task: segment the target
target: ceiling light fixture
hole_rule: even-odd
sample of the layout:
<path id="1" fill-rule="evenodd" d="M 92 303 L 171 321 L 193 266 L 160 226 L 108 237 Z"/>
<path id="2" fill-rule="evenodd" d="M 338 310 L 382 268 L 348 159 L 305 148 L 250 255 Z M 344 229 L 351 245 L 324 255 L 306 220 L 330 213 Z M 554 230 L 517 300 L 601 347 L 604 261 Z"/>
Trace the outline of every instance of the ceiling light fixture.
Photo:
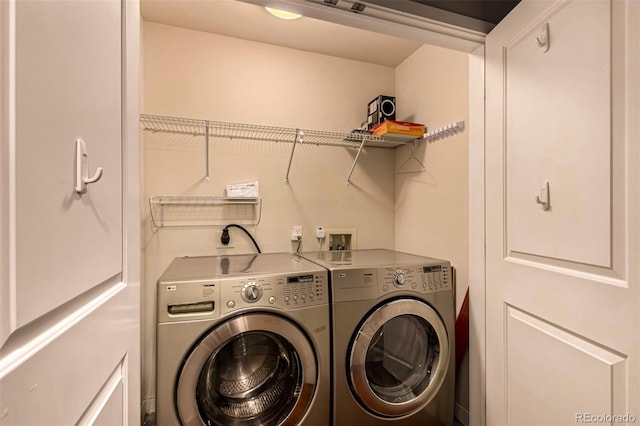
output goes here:
<path id="1" fill-rule="evenodd" d="M 266 10 L 274 16 L 280 18 L 280 19 L 291 20 L 297 19 L 301 17 L 302 15 L 294 13 L 276 9 L 268 7 L 265 7 Z"/>

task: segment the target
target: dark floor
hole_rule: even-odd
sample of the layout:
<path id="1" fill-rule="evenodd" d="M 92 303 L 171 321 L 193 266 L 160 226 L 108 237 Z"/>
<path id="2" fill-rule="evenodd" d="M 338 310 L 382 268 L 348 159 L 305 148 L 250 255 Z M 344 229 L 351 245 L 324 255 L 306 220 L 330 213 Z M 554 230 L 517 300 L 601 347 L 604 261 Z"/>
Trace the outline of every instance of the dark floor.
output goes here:
<path id="1" fill-rule="evenodd" d="M 146 414 L 144 417 L 143 421 L 142 426 L 155 426 L 155 413 L 150 413 L 152 414 Z"/>
<path id="2" fill-rule="evenodd" d="M 152 413 L 145 416 L 143 421 L 142 426 L 155 426 L 155 414 Z M 457 419 L 454 419 L 454 423 L 453 426 L 466 426 L 462 423 L 460 423 Z"/>

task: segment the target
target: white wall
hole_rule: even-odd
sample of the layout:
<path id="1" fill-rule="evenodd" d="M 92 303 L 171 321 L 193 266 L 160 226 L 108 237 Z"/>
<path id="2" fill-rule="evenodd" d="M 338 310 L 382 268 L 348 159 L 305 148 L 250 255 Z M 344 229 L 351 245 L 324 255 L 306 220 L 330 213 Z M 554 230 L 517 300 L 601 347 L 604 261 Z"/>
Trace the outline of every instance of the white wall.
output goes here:
<path id="1" fill-rule="evenodd" d="M 145 22 L 143 35 L 144 57 L 143 113 L 320 130 L 351 131 L 366 119 L 366 105 L 378 94 L 394 95 L 395 69 L 157 24 Z M 152 136 L 144 134 L 144 202 L 154 195 L 222 195 L 225 184 L 258 180 L 263 201 L 262 219 L 258 227 L 249 227 L 264 252 L 296 250 L 289 238 L 292 225 L 304 226 L 303 250 L 315 250 L 317 246 L 314 229 L 319 226 L 327 228 L 356 228 L 358 248 L 394 248 L 395 186 L 394 151 L 380 148 L 367 149 L 360 158 L 349 186 L 345 179 L 355 155 L 354 151 L 338 147 L 299 146 L 296 150 L 290 176 L 290 185 L 283 182 L 292 144 L 267 142 L 211 140 L 211 182 L 204 182 L 203 144 L 190 137 Z M 253 247 L 241 233 L 232 231 L 232 249 L 218 249 L 220 228 L 166 228 L 155 231 L 150 226 L 147 212 L 144 240 L 143 373 L 143 399 L 153 398 L 155 381 L 154 341 L 156 281 L 171 260 L 178 256 L 253 252 Z"/>
<path id="2" fill-rule="evenodd" d="M 468 130 L 430 143 L 422 142 L 415 150 L 415 156 L 427 167 L 425 172 L 396 175 L 395 190 L 396 194 L 395 215 L 396 232 L 395 245 L 396 249 L 450 260 L 457 270 L 457 303 L 458 309 L 468 285 Z M 424 123 L 430 131 L 459 120 L 464 120 L 468 125 L 468 54 L 425 45 L 396 68 L 396 95 L 398 99 L 398 119 Z M 408 146 L 396 149 L 396 168 L 400 167 L 412 153 Z"/>
<path id="3" fill-rule="evenodd" d="M 457 271 L 457 285 L 456 304 L 458 312 L 468 286 L 469 239 L 468 148 L 469 132 L 466 128 L 462 133 L 429 143 L 423 142 L 415 149 L 415 156 L 427 167 L 423 173 L 397 174 L 395 181 L 395 249 L 408 252 L 450 260 Z M 426 124 L 428 130 L 433 130 L 462 119 L 468 126 L 469 84 L 469 59 L 467 54 L 437 47 L 425 45 L 396 68 L 396 95 L 398 99 L 398 119 Z M 459 372 L 457 402 L 465 412 L 468 408 L 468 360 L 465 360 Z M 402 170 L 421 170 L 417 168 L 400 169 L 411 154 L 410 146 L 396 149 L 396 168 Z"/>

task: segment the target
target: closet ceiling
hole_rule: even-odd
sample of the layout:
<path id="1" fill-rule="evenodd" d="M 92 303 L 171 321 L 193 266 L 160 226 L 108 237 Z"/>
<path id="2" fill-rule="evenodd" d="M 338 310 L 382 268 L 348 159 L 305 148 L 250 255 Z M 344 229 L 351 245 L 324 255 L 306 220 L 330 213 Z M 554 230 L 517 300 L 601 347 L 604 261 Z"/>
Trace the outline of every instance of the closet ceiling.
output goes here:
<path id="1" fill-rule="evenodd" d="M 422 45 L 421 43 L 344 26 L 306 17 L 295 20 L 287 21 L 273 17 L 262 7 L 234 0 L 195 0 L 141 0 L 141 12 L 144 20 L 237 38 L 276 45 L 349 59 L 395 67 Z"/>
<path id="2" fill-rule="evenodd" d="M 237 0 L 141 0 L 141 11 L 143 20 L 237 38 L 265 43 L 354 60 L 394 67 L 398 65 L 423 44 L 419 42 L 350 27 L 306 17 L 288 21 L 273 17 L 261 6 Z M 519 0 L 484 1 L 474 0 L 470 1 L 392 0 L 369 0 L 372 3 L 395 9 L 408 14 L 437 20 L 463 26 L 470 21 L 475 24 L 483 22 L 481 32 L 486 32 L 511 10 Z"/>

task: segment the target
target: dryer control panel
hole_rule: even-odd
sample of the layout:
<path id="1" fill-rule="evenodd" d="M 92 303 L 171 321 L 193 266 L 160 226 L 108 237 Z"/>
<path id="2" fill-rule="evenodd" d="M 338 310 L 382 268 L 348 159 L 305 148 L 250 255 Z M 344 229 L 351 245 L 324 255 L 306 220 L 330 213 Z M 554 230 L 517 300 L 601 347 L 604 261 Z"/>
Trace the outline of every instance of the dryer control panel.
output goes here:
<path id="1" fill-rule="evenodd" d="M 327 271 L 317 271 L 306 273 L 270 276 L 261 276 L 226 279 L 221 280 L 220 292 L 221 296 L 221 314 L 225 314 L 240 309 L 251 307 L 270 307 L 288 310 L 320 305 L 328 304 Z"/>
<path id="2" fill-rule="evenodd" d="M 415 291 L 421 293 L 431 293 L 448 290 L 452 289 L 449 264 L 438 264 L 436 265 L 420 266 L 410 267 L 404 266 L 381 268 L 378 274 L 379 278 L 379 290 L 380 294 L 388 294 L 397 291 Z"/>

